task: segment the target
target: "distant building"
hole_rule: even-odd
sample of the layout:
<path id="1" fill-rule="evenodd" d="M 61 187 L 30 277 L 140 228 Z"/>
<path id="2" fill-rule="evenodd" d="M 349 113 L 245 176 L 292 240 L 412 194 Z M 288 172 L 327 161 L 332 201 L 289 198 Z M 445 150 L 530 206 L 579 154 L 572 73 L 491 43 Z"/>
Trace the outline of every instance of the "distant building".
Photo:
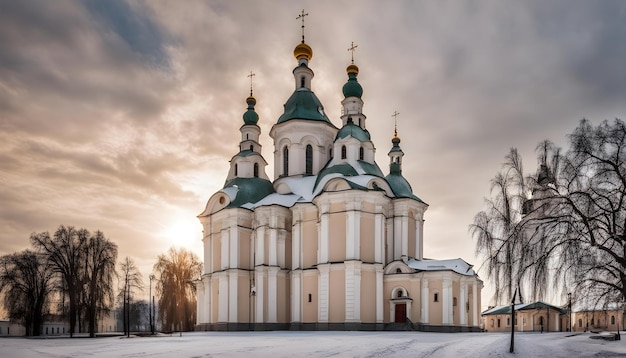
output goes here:
<path id="1" fill-rule="evenodd" d="M 224 187 L 209 199 L 205 209 L 198 217 L 203 226 L 204 272 L 197 286 L 197 330 L 259 330 L 282 329 L 325 330 L 381 330 L 390 324 L 412 322 L 414 328 L 427 330 L 460 331 L 479 330 L 482 282 L 470 264 L 459 258 L 448 260 L 430 260 L 423 257 L 423 236 L 424 214 L 429 206 L 414 194 L 409 183 L 402 175 L 403 150 L 396 130 L 389 153 L 389 172 L 386 176 L 375 161 L 375 147 L 367 129 L 362 97 L 363 89 L 356 79 L 360 69 L 353 63 L 347 67 L 347 80 L 342 89 L 341 128 L 335 127 L 312 88 L 313 70 L 308 66 L 314 51 L 303 41 L 293 50 L 297 63 L 293 71 L 295 90 L 284 106 L 284 113 L 277 119 L 270 132 L 274 148 L 274 181 L 264 172 L 267 162 L 261 154 L 259 116 L 255 111 L 256 99 L 251 95 L 247 99 L 248 108 L 243 117 L 239 150 L 232 158 Z"/>
<path id="2" fill-rule="evenodd" d="M 542 331 L 549 332 L 568 331 L 569 318 L 567 309 L 562 308 L 539 301 L 532 303 L 515 305 L 515 322 L 511 322 L 511 305 L 503 306 L 493 307 L 485 311 L 481 314 L 483 322 L 483 330 L 490 332 L 511 332 L 511 325 L 515 325 L 515 331 L 523 332 L 528 331 Z"/>
<path id="3" fill-rule="evenodd" d="M 573 331 L 579 332 L 584 331 L 595 331 L 599 330 L 606 331 L 611 331 L 624 330 L 624 325 L 625 319 L 624 314 L 624 310 L 620 309 L 610 309 L 604 310 L 600 309 L 598 310 L 585 310 L 574 312 L 572 314 Z"/>

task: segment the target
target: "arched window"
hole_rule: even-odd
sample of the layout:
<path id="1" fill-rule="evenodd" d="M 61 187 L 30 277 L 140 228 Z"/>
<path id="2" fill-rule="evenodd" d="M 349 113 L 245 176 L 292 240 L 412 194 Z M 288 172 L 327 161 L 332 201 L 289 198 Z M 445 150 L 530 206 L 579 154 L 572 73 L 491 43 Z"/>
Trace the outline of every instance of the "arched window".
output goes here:
<path id="1" fill-rule="evenodd" d="M 259 176 L 259 167 L 258 163 L 254 163 L 253 172 L 253 174 L 255 178 Z"/>
<path id="2" fill-rule="evenodd" d="M 501 320 L 499 319 L 497 319 L 497 327 L 499 328 L 501 325 Z"/>
<path id="3" fill-rule="evenodd" d="M 510 317 L 507 317 L 507 326 L 510 326 Z"/>
<path id="4" fill-rule="evenodd" d="M 252 150 L 253 152 L 253 145 L 251 144 L 249 148 L 251 152 Z"/>
<path id="5" fill-rule="evenodd" d="M 396 271 L 396 273 L 402 273 L 402 272 L 401 268 L 397 268 Z"/>
<path id="6" fill-rule="evenodd" d="M 398 290 L 397 295 L 398 299 L 399 298 L 403 297 L 403 292 L 402 290 Z"/>
<path id="7" fill-rule="evenodd" d="M 287 176 L 289 171 L 289 164 L 288 159 L 289 155 L 289 151 L 287 146 L 285 146 L 283 150 L 283 176 Z"/>
<path id="8" fill-rule="evenodd" d="M 436 291 L 433 295 L 433 302 L 439 302 L 438 298 L 439 298 L 438 294 Z"/>
<path id="9" fill-rule="evenodd" d="M 614 325 L 615 323 L 615 316 L 611 316 L 611 325 Z"/>
<path id="10" fill-rule="evenodd" d="M 342 146 L 341 151 L 341 159 L 346 159 L 347 155 L 346 151 L 346 147 L 344 146 Z"/>
<path id="11" fill-rule="evenodd" d="M 359 152 L 359 160 L 364 160 L 364 148 L 362 147 L 360 147 Z"/>
<path id="12" fill-rule="evenodd" d="M 238 174 L 238 164 L 235 164 L 234 171 L 234 175 L 237 176 Z"/>
<path id="13" fill-rule="evenodd" d="M 305 78 L 303 75 L 301 78 L 300 85 L 301 87 L 305 87 Z"/>
<path id="14" fill-rule="evenodd" d="M 312 175 L 313 173 L 313 150 L 311 145 L 307 145 L 306 148 L 306 152 L 305 156 L 306 156 L 305 160 L 306 168 L 306 175 Z"/>

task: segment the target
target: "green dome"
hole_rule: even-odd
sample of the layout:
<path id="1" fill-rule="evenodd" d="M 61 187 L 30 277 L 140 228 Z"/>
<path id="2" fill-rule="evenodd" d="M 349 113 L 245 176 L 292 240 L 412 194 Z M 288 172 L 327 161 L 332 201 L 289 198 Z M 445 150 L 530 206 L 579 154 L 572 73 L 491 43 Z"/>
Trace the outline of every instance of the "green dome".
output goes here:
<path id="1" fill-rule="evenodd" d="M 340 129 L 336 136 L 335 140 L 343 138 L 350 136 L 362 142 L 366 142 L 371 140 L 369 132 L 361 127 L 350 122 L 348 122 L 345 126 Z"/>
<path id="2" fill-rule="evenodd" d="M 278 119 L 277 123 L 281 123 L 293 119 L 299 119 L 319 121 L 327 122 L 332 125 L 330 120 L 324 112 L 323 107 L 320 101 L 313 92 L 306 88 L 300 88 L 293 93 L 284 106 L 284 112 Z"/>
<path id="3" fill-rule="evenodd" d="M 259 119 L 259 115 L 255 112 L 254 107 L 256 103 L 255 97 L 249 96 L 246 101 L 248 105 L 248 109 L 244 114 L 243 116 L 244 124 L 249 125 L 256 125 Z"/>
<path id="4" fill-rule="evenodd" d="M 226 207 L 231 208 L 240 207 L 245 204 L 250 203 L 255 203 L 274 192 L 272 183 L 268 180 L 262 178 L 258 178 L 235 178 L 225 184 L 224 189 L 231 188 L 235 188 L 236 190 L 235 199 L 231 198 L 231 203 Z"/>
<path id="5" fill-rule="evenodd" d="M 353 72 L 348 73 L 349 78 L 347 83 L 344 85 L 342 90 L 345 98 L 352 97 L 356 97 L 361 98 L 362 94 L 363 94 L 363 90 L 361 86 L 358 82 L 356 78 L 357 74 Z"/>
<path id="6" fill-rule="evenodd" d="M 424 203 L 421 199 L 413 194 L 412 189 L 408 181 L 404 178 L 400 172 L 399 165 L 395 163 L 396 167 L 394 168 L 392 167 L 391 173 L 385 178 L 392 190 L 395 195 L 399 198 L 408 198 L 416 200 L 420 202 Z"/>

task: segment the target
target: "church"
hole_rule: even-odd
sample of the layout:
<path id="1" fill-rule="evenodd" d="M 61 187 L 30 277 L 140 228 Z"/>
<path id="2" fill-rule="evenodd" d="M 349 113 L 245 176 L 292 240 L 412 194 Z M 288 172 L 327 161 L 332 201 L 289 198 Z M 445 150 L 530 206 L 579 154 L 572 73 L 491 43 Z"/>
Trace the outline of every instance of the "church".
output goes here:
<path id="1" fill-rule="evenodd" d="M 197 330 L 379 330 L 405 328 L 428 331 L 479 331 L 482 282 L 470 264 L 461 259 L 435 260 L 424 258 L 423 245 L 424 214 L 429 206 L 413 193 L 411 186 L 402 174 L 404 155 L 396 129 L 391 141 L 387 176 L 375 161 L 375 148 L 367 128 L 367 118 L 364 111 L 363 88 L 358 81 L 359 68 L 352 62 L 346 69 L 347 79 L 343 87 L 342 113 L 334 124 L 313 90 L 312 48 L 304 42 L 304 32 L 301 41 L 295 48 L 294 90 L 269 133 L 274 145 L 274 171 L 272 180 L 265 171 L 268 162 L 261 154 L 259 116 L 255 111 L 256 101 L 251 91 L 240 129 L 241 139 L 238 150 L 231 159 L 224 187 L 209 198 L 205 209 L 198 217 L 203 226 L 204 272 L 197 284 Z"/>

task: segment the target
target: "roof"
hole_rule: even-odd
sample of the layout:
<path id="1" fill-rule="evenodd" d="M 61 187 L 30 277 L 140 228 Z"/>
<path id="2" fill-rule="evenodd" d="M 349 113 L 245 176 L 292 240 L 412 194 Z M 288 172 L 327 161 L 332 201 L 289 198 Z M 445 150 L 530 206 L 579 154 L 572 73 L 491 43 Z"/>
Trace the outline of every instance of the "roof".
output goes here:
<path id="1" fill-rule="evenodd" d="M 268 180 L 261 178 L 255 177 L 253 178 L 235 178 L 225 184 L 224 188 L 221 191 L 228 195 L 230 199 L 230 202 L 227 208 L 241 207 L 245 204 L 250 203 L 255 203 L 274 192 L 272 183 Z"/>
<path id="2" fill-rule="evenodd" d="M 403 177 L 401 173 L 392 171 L 390 174 L 385 177 L 395 195 L 402 198 L 410 198 L 418 201 L 424 203 L 420 198 L 413 194 L 412 189 L 410 185 L 407 180 Z"/>
<path id="3" fill-rule="evenodd" d="M 369 132 L 361 127 L 353 123 L 348 123 L 340 129 L 336 136 L 335 140 L 344 138 L 350 136 L 362 142 L 366 142 L 371 141 L 371 138 Z"/>
<path id="4" fill-rule="evenodd" d="M 523 304 L 515 304 L 515 310 L 520 311 L 536 309 L 547 309 L 545 308 L 556 310 L 560 313 L 565 313 L 568 311 L 560 307 L 555 306 L 539 301 L 536 302 Z M 481 315 L 486 315 L 511 314 L 511 305 L 505 306 L 499 306 L 491 308 L 481 313 Z"/>
<path id="5" fill-rule="evenodd" d="M 278 119 L 277 123 L 282 123 L 292 119 L 299 119 L 319 121 L 326 122 L 332 125 L 330 120 L 323 111 L 323 106 L 320 101 L 310 89 L 304 87 L 300 87 L 294 92 L 287 101 L 284 106 L 284 112 Z"/>
<path id="6" fill-rule="evenodd" d="M 465 276 L 476 276 L 473 266 L 459 258 L 455 259 L 436 260 L 432 259 L 424 259 L 420 260 L 412 258 L 406 262 L 409 267 L 418 271 L 452 271 Z"/>

